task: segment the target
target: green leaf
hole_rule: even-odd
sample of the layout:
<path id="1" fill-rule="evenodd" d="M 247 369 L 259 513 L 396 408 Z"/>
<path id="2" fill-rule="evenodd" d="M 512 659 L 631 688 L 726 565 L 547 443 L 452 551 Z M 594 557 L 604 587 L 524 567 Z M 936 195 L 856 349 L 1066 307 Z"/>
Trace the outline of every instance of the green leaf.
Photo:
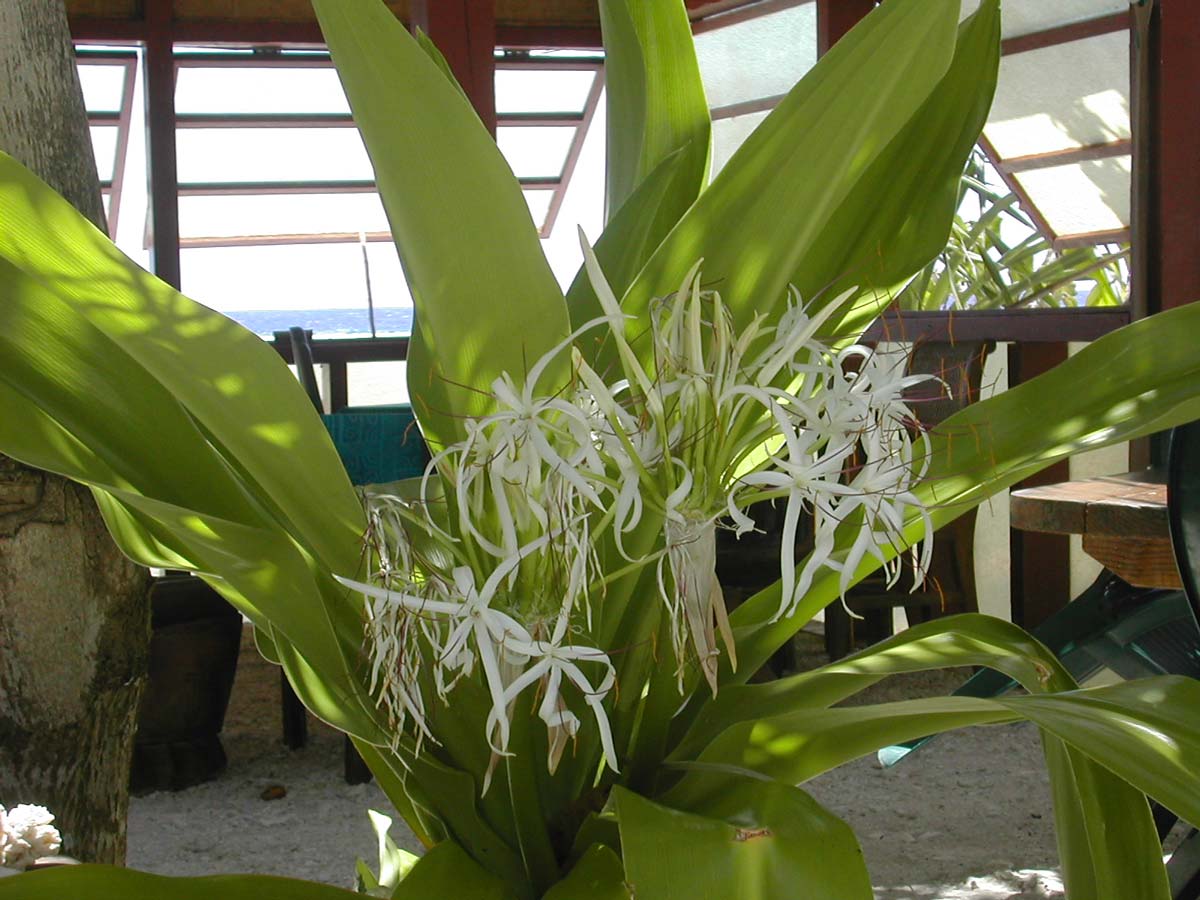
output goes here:
<path id="1" fill-rule="evenodd" d="M 830 297 L 853 285 L 874 291 L 885 291 L 904 280 L 943 250 L 957 209 L 964 162 L 973 150 L 994 98 L 1000 52 L 1000 9 L 997 0 L 988 0 L 960 27 L 951 66 L 924 104 L 855 185 L 792 279 L 805 298 L 824 288 Z M 868 295 L 847 316 L 835 317 L 825 327 L 826 333 L 856 339 L 879 311 L 879 299 Z"/>
<path id="2" fill-rule="evenodd" d="M 686 8 L 677 0 L 647 3 L 636 0 L 601 0 L 600 15 L 606 53 L 605 66 L 608 97 L 607 203 L 610 214 L 625 205 L 645 179 L 669 157 L 682 151 L 686 190 L 692 200 L 704 184 L 708 163 L 711 125 Z"/>
<path id="3" fill-rule="evenodd" d="M 491 409 L 490 384 L 503 371 L 519 380 L 539 358 L 568 335 L 568 319 L 562 294 L 544 256 L 517 179 L 464 96 L 380 0 L 313 0 L 313 5 L 375 170 L 377 183 L 415 302 L 423 350 L 408 362 L 413 396 L 418 396 L 427 379 L 444 381 L 450 407 L 422 406 L 418 412 L 425 437 L 436 447 L 464 437 L 464 415 L 483 415 Z M 564 357 L 548 371 L 543 389 L 550 393 L 566 381 L 568 359 Z"/>
<path id="4" fill-rule="evenodd" d="M 849 222 L 839 218 L 843 204 L 921 109 L 946 74 L 953 57 L 959 7 L 958 0 L 888 0 L 834 47 L 750 136 L 649 261 L 623 300 L 625 311 L 642 320 L 651 298 L 676 289 L 695 262 L 704 257 L 704 281 L 716 284 L 741 327 L 756 313 L 767 313 L 782 303 L 797 274 L 812 266 L 800 287 L 810 293 L 847 274 L 839 269 L 823 272 L 813 249 L 820 245 L 828 255 L 829 230 L 835 225 L 846 243 L 861 250 L 860 231 L 867 222 L 858 211 Z M 930 147 L 949 138 L 945 133 L 925 134 Z"/>
<path id="5" fill-rule="evenodd" d="M 1043 735 L 1054 805 L 1057 841 L 1065 888 L 1073 900 L 1121 900 L 1131 897 L 1147 900 L 1168 900 L 1171 894 L 1162 855 L 1162 845 L 1145 795 L 1080 751 L 1049 735 Z"/>
<path id="6" fill-rule="evenodd" d="M 78 463 L 121 484 L 141 483 L 167 501 L 204 499 L 202 510 L 246 522 L 258 503 L 324 558 L 356 560 L 364 521 L 359 504 L 329 437 L 302 390 L 274 350 L 236 323 L 188 299 L 134 265 L 69 204 L 9 156 L 0 156 L 0 276 L 6 383 L 32 407 L 40 403 L 67 421 L 55 426 L 33 410 L 7 440 L 31 453 L 43 442 Z M 261 485 L 260 496 L 250 499 L 232 474 Z M 278 464 L 284 452 L 295 462 L 291 467 Z"/>
<path id="7" fill-rule="evenodd" d="M 699 189 L 689 168 L 689 154 L 685 147 L 664 159 L 643 181 L 611 220 L 592 248 L 609 284 L 617 297 L 623 295 L 645 263 L 697 196 Z M 565 296 L 574 329 L 605 314 L 585 269 L 581 266 Z M 594 333 L 586 334 L 576 342 L 585 359 L 594 366 L 598 365 L 599 352 L 608 335 L 607 329 L 599 328 Z"/>
<path id="8" fill-rule="evenodd" d="M 406 739 L 393 752 L 377 746 L 368 758 L 373 772 L 390 773 L 382 784 L 391 796 L 398 788 L 406 806 L 397 806 L 398 811 L 414 808 L 422 830 L 431 836 L 444 829 L 449 839 L 436 846 L 461 845 L 479 865 L 512 886 L 526 883 L 526 870 L 520 855 L 497 834 L 491 825 L 482 818 L 476 805 L 479 795 L 475 780 L 470 774 L 440 762 L 429 749 L 417 755 Z"/>
<path id="9" fill-rule="evenodd" d="M 81 865 L 55 867 L 0 879 L 0 899 L 5 900 L 63 900 L 67 898 L 86 898 L 90 900 L 353 900 L 361 895 L 326 885 L 281 877 L 254 875 L 231 875 L 196 878 L 165 877 L 113 866 Z"/>
<path id="10" fill-rule="evenodd" d="M 626 883 L 624 868 L 621 860 L 611 848 L 602 844 L 593 844 L 584 854 L 568 875 L 545 894 L 542 900 L 634 900 L 634 896 Z"/>
<path id="11" fill-rule="evenodd" d="M 806 709 L 740 722 L 725 729 L 692 759 L 667 763 L 685 772 L 684 778 L 661 797 L 669 805 L 692 808 L 715 801 L 712 773 L 726 771 L 756 772 L 771 779 L 795 785 L 884 746 L 960 727 L 1018 721 L 1020 716 L 997 701 L 963 697 L 937 697 L 866 706 L 825 709 Z"/>
<path id="12" fill-rule="evenodd" d="M 284 663 L 302 698 L 323 718 L 369 740 L 384 741 L 365 690 L 352 674 L 362 636 L 357 607 L 330 574 L 357 572 L 365 519 L 326 431 L 307 398 L 276 353 L 240 326 L 183 296 L 135 266 L 73 208 L 11 158 L 0 156 L 0 324 L 0 448 L 15 458 L 90 485 L 121 548 L 140 562 L 198 570 L 260 626 L 273 622 L 274 655 Z"/>
<path id="13" fill-rule="evenodd" d="M 944 617 L 914 626 L 862 652 L 811 671 L 760 684 L 729 685 L 704 703 L 688 732 L 671 756 L 680 759 L 699 752 L 711 739 L 732 724 L 804 709 L 819 709 L 838 703 L 891 675 L 960 666 L 986 666 L 1007 674 L 1029 691 L 1070 690 L 1078 687 L 1055 656 L 1032 636 L 1008 621 L 977 614 Z"/>
<path id="14" fill-rule="evenodd" d="M 443 900 L 451 896 L 465 900 L 516 900 L 519 896 L 504 881 L 485 870 L 453 842 L 442 842 L 427 852 L 400 883 L 393 895 L 394 900 Z"/>
<path id="15" fill-rule="evenodd" d="M 874 706 L 799 711 L 733 725 L 721 733 L 690 763 L 675 763 L 686 771 L 684 778 L 661 797 L 669 805 L 694 808 L 720 800 L 720 773 L 744 770 L 787 782 L 800 782 L 887 744 L 958 727 L 1028 719 L 1047 733 L 1047 753 L 1067 869 L 1083 897 L 1161 897 L 1164 879 L 1149 811 L 1137 792 L 1149 794 L 1189 822 L 1200 813 L 1200 728 L 1193 713 L 1200 701 L 1200 684 L 1189 678 L 1162 677 L 1086 690 L 990 699 L 955 697 L 896 702 Z M 1097 854 L 1110 855 L 1117 851 L 1140 855 L 1124 874 L 1113 874 L 1108 863 L 1089 859 Z"/>
<path id="16" fill-rule="evenodd" d="M 850 828 L 799 789 L 777 783 L 726 776 L 716 776 L 710 804 L 689 813 L 658 804 L 622 788 L 615 789 L 625 867 L 632 894 L 641 900 L 673 900 L 680 897 L 720 900 L 737 896 L 759 900 L 792 900 L 798 896 L 813 900 L 869 900 L 873 895 L 859 846 Z"/>
<path id="17" fill-rule="evenodd" d="M 379 873 L 375 883 L 378 887 L 393 888 L 407 875 L 419 860 L 418 856 L 397 846 L 389 833 L 392 822 L 391 818 L 375 810 L 368 809 L 368 814 L 378 842 L 378 853 Z"/>
<path id="18" fill-rule="evenodd" d="M 1187 677 L 1167 676 L 1131 681 L 1100 688 L 1060 694 L 1001 698 L 996 701 L 1076 748 L 1142 792 L 1153 797 L 1188 822 L 1200 821 L 1200 725 L 1194 711 L 1200 707 L 1200 682 Z"/>
<path id="19" fill-rule="evenodd" d="M 972 614 L 948 617 L 914 627 L 859 654 L 815 670 L 766 684 L 729 686 L 705 706 L 672 758 L 695 756 L 712 738 L 730 725 L 784 712 L 823 708 L 840 701 L 891 674 L 954 666 L 984 665 L 1006 673 L 1033 694 L 1074 689 L 1076 685 L 1052 653 L 1024 631 L 1002 620 Z M 1139 891 L 1140 886 L 1165 883 L 1157 834 L 1143 794 L 1056 737 L 1045 735 L 1047 764 L 1052 776 L 1060 853 L 1071 896 L 1105 898 L 1150 896 Z"/>

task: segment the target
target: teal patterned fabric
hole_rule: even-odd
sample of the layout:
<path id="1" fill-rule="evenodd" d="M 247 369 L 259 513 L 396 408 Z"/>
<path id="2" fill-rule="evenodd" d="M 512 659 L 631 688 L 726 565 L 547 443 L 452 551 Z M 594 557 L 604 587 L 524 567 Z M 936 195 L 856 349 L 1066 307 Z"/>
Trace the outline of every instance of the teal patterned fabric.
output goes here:
<path id="1" fill-rule="evenodd" d="M 410 405 L 370 407 L 349 407 L 332 415 L 322 415 L 323 419 L 354 485 L 385 483 L 422 475 L 430 457 Z"/>

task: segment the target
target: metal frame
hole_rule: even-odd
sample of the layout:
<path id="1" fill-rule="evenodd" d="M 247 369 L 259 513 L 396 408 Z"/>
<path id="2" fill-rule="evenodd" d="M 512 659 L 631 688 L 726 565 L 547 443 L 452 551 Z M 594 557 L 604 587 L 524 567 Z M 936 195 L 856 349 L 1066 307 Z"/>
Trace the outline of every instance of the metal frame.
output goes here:
<path id="1" fill-rule="evenodd" d="M 571 127 L 575 129 L 561 171 L 555 176 L 525 177 L 518 179 L 524 189 L 552 191 L 552 196 L 543 222 L 539 224 L 539 235 L 544 238 L 550 236 L 597 109 L 604 84 L 602 61 L 590 59 L 544 61 L 526 56 L 495 59 L 494 68 L 533 71 L 562 70 L 593 72 L 593 81 L 581 111 L 553 113 L 507 113 L 495 115 L 498 127 Z M 200 114 L 175 112 L 176 129 L 314 128 L 355 128 L 350 114 L 277 113 L 259 114 Z M 375 192 L 375 183 L 368 180 L 312 180 L 284 182 L 180 182 L 177 187 L 178 196 L 207 196 L 363 192 Z M 332 63 L 326 53 L 297 56 L 268 53 L 208 53 L 175 53 L 175 71 L 186 68 L 332 68 Z M 356 242 L 360 239 L 359 233 L 342 233 L 180 237 L 180 248 L 254 246 L 277 244 Z M 382 232 L 367 234 L 368 241 L 388 241 L 391 234 Z"/>
<path id="2" fill-rule="evenodd" d="M 1008 158 L 1002 157 L 986 136 L 981 135 L 979 144 L 1009 190 L 1018 197 L 1021 205 L 1037 228 L 1056 250 L 1110 243 L 1130 243 L 1133 229 L 1125 228 L 1089 233 L 1061 234 L 1056 232 L 1019 179 L 1020 174 L 1050 167 L 1132 154 L 1132 141 L 1127 139 L 1048 153 Z M 1002 56 L 1008 56 L 1049 48 L 1097 36 L 1131 30 L 1133 14 L 1124 12 L 1066 24 L 1003 40 L 1001 47 Z"/>
<path id="3" fill-rule="evenodd" d="M 125 169 L 128 155 L 132 112 L 132 102 L 136 79 L 138 58 L 135 50 L 102 50 L 82 48 L 76 51 L 77 65 L 117 66 L 124 70 L 119 108 L 115 111 L 88 111 L 88 126 L 117 127 L 117 138 L 114 150 L 113 174 L 111 179 L 101 179 L 101 193 L 109 199 L 107 218 L 108 237 L 116 239 Z"/>

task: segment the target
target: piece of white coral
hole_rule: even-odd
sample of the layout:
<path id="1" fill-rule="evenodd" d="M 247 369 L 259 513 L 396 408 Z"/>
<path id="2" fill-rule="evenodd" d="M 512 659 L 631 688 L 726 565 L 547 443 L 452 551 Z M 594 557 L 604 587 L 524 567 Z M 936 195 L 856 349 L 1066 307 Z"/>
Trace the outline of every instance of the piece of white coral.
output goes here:
<path id="1" fill-rule="evenodd" d="M 0 866 L 12 869 L 23 870 L 39 859 L 58 855 L 61 848 L 61 834 L 52 824 L 55 818 L 45 807 L 31 804 L 20 804 L 7 811 L 0 805 Z"/>

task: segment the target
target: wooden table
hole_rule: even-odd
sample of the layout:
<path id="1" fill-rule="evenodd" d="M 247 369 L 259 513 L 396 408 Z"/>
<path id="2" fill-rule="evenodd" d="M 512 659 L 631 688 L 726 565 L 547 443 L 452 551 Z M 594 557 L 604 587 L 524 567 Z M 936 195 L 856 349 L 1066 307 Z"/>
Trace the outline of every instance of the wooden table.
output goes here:
<path id="1" fill-rule="evenodd" d="M 1061 483 L 1018 490 L 1012 493 L 1010 511 L 1012 527 L 1029 531 L 1082 535 L 1084 551 L 1130 584 L 1141 587 L 1180 588 L 1181 584 L 1169 536 L 1166 486 L 1160 472 L 1151 471 Z"/>

